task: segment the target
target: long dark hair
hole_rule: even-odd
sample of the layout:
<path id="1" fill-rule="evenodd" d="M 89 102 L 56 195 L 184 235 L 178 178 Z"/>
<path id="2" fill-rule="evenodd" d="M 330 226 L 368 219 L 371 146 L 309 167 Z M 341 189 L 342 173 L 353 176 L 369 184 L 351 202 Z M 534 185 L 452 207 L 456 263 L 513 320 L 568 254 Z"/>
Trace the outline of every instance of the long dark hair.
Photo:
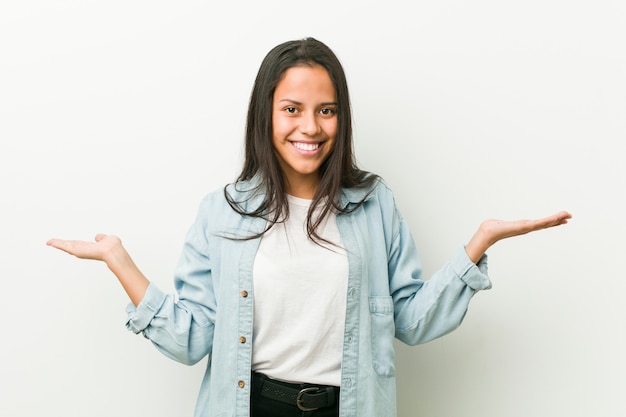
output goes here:
<path id="1" fill-rule="evenodd" d="M 264 218 L 269 221 L 264 231 L 247 239 L 261 236 L 276 223 L 286 220 L 289 215 L 289 206 L 284 187 L 284 177 L 276 156 L 272 141 L 272 115 L 273 95 L 278 84 L 288 69 L 297 66 L 321 66 L 327 71 L 336 91 L 337 109 L 337 133 L 334 148 L 319 168 L 320 182 L 307 215 L 307 234 L 314 242 L 327 241 L 317 234 L 317 228 L 332 209 L 339 214 L 348 212 L 345 208 L 339 207 L 338 199 L 341 188 L 367 187 L 375 180 L 376 176 L 358 168 L 355 161 L 352 142 L 352 120 L 347 81 L 342 65 L 332 50 L 322 42 L 312 38 L 307 38 L 300 40 L 288 41 L 273 48 L 266 56 L 262 62 L 255 81 L 248 108 L 245 142 L 245 161 L 237 182 L 249 180 L 256 176 L 262 177 L 257 190 L 265 196 L 260 206 L 252 208 L 248 211 L 243 209 L 241 201 L 237 201 L 224 189 L 226 199 L 232 208 L 242 215 Z M 319 206 L 319 215 L 313 215 Z"/>

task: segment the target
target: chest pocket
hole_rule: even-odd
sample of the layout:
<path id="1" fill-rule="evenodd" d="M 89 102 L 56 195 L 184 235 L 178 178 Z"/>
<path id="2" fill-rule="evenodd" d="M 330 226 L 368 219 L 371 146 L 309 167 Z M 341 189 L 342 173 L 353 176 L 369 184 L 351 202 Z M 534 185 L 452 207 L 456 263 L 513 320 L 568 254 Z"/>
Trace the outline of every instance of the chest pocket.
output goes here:
<path id="1" fill-rule="evenodd" d="M 393 346 L 393 341 L 395 332 L 393 300 L 391 296 L 369 296 L 369 309 L 371 317 L 371 336 L 373 367 L 376 373 L 381 377 L 389 378 L 395 376 L 395 352 Z"/>

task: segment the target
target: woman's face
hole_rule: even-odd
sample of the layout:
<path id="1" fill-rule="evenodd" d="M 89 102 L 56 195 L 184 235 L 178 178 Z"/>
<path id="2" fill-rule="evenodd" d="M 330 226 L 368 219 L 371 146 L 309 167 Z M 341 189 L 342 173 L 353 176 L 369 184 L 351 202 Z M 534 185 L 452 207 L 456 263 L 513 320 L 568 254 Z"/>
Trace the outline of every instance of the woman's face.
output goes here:
<path id="1" fill-rule="evenodd" d="M 297 66 L 287 70 L 274 91 L 272 116 L 273 130 L 273 143 L 280 166 L 285 176 L 287 193 L 304 198 L 312 198 L 319 182 L 319 168 L 331 153 L 335 144 L 337 131 L 337 102 L 335 88 L 326 70 L 320 66 L 309 67 L 305 66 Z"/>

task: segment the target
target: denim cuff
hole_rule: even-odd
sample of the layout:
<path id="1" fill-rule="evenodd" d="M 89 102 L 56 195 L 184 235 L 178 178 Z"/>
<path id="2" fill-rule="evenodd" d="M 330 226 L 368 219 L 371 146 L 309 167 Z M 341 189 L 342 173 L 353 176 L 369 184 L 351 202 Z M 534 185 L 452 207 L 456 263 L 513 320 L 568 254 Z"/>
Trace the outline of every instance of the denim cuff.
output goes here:
<path id="1" fill-rule="evenodd" d="M 487 254 L 483 254 L 478 264 L 474 264 L 468 256 L 464 246 L 460 246 L 454 254 L 451 263 L 454 270 L 459 277 L 471 288 L 476 291 L 489 289 L 493 286 L 488 275 L 488 258 Z"/>
<path id="2" fill-rule="evenodd" d="M 133 303 L 129 303 L 126 308 L 126 310 L 128 317 L 126 324 L 127 329 L 137 334 L 145 329 L 150 324 L 156 313 L 161 307 L 167 297 L 157 286 L 150 283 L 141 301 L 136 308 Z"/>

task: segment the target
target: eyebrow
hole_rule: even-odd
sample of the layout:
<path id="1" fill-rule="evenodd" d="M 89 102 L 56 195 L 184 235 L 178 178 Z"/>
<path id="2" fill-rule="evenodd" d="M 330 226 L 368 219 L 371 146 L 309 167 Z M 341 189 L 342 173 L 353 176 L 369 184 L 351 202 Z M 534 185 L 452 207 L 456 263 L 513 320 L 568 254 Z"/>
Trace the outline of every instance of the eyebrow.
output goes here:
<path id="1" fill-rule="evenodd" d="M 300 102 L 292 99 L 290 99 L 286 98 L 288 99 L 283 99 L 279 100 L 279 103 L 286 102 L 292 103 L 296 105 L 300 105 L 304 104 Z M 335 102 L 324 102 L 319 104 L 319 105 L 324 106 L 335 105 L 335 106 L 339 103 Z"/>

